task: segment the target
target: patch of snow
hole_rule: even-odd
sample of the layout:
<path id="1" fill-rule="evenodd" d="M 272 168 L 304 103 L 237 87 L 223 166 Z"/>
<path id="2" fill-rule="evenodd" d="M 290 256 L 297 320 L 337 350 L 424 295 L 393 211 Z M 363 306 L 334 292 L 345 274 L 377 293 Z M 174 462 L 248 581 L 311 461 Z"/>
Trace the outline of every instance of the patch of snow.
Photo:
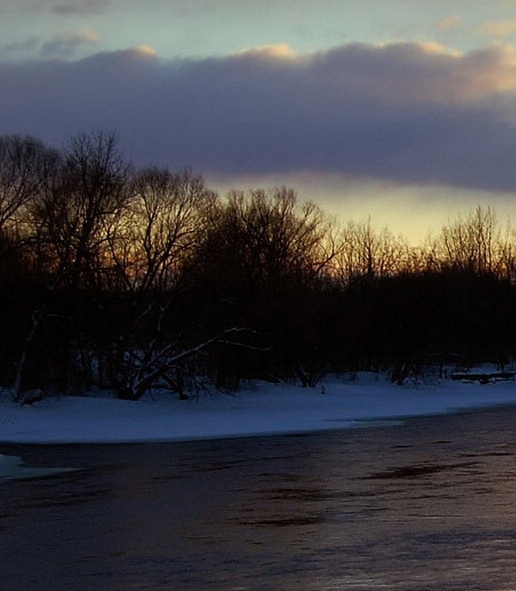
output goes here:
<path id="1" fill-rule="evenodd" d="M 371 421 L 399 420 L 405 417 L 446 413 L 470 409 L 516 404 L 516 382 L 511 381 L 485 385 L 446 381 L 416 386 L 394 386 L 383 379 L 365 375 L 354 381 L 327 380 L 322 388 L 307 389 L 296 386 L 260 383 L 233 396 L 218 394 L 193 400 L 181 401 L 168 395 L 158 396 L 137 402 L 122 401 L 101 396 L 49 398 L 30 406 L 22 406 L 4 400 L 0 402 L 0 443 L 118 443 L 153 441 L 172 441 L 296 433 L 357 427 Z"/>

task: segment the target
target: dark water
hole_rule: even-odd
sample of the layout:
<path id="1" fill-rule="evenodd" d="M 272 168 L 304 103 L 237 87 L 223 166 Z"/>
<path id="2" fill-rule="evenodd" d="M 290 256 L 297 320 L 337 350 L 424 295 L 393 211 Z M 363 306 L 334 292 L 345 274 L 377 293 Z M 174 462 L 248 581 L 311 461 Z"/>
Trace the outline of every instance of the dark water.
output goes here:
<path id="1" fill-rule="evenodd" d="M 62 466 L 79 470 L 38 478 L 6 481 L 0 484 L 0 589 L 4 591 L 143 590 L 272 591 L 378 590 L 435 591 L 488 590 L 505 591 L 516 590 L 516 409 L 409 420 L 405 425 L 296 436 L 185 443 L 107 446 L 0 446 L 0 453 L 21 456 L 28 465 L 38 468 Z"/>

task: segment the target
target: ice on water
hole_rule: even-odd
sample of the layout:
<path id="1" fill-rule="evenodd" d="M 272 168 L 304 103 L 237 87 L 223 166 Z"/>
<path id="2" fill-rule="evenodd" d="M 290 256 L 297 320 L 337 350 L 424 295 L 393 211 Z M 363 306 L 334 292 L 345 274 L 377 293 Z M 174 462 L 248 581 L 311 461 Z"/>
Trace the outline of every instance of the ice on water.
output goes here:
<path id="1" fill-rule="evenodd" d="M 20 457 L 0 454 L 0 483 L 6 480 L 32 478 L 46 476 L 63 472 L 69 471 L 72 469 L 66 468 L 36 468 L 25 465 Z"/>

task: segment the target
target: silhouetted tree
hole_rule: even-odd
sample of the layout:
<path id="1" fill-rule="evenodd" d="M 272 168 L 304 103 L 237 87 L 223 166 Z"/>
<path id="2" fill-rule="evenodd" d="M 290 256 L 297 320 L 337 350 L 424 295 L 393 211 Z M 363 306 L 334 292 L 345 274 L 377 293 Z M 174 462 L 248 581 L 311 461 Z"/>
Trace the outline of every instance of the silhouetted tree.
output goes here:
<path id="1" fill-rule="evenodd" d="M 206 377 L 219 388 L 234 388 L 245 378 L 296 379 L 310 387 L 327 372 L 390 369 L 392 381 L 400 383 L 430 363 L 461 359 L 465 364 L 491 360 L 502 365 L 516 355 L 516 233 L 510 224 L 502 227 L 493 209 L 480 207 L 444 225 L 437 237 L 413 249 L 386 228 L 377 230 L 370 220 L 346 223 L 340 228 L 313 202 L 300 203 L 292 189 L 232 191 L 223 199 L 206 187 L 202 178 L 186 169 L 175 173 L 163 168 L 133 169 L 120 153 L 116 134 L 96 133 L 76 135 L 62 151 L 56 151 L 29 137 L 0 136 L 0 327 L 3 337 L 0 347 L 0 381 L 22 402 L 31 388 L 62 391 L 99 386 L 112 389 L 119 396 L 136 400 L 157 386 L 184 397 Z"/>
<path id="2" fill-rule="evenodd" d="M 307 348 L 306 356 L 313 358 L 312 351 L 318 349 L 313 332 L 305 331 L 308 322 L 313 323 L 314 310 L 308 310 L 306 306 L 317 286 L 323 284 L 335 252 L 332 226 L 318 207 L 311 203 L 298 203 L 295 192 L 284 187 L 270 191 L 231 192 L 226 201 L 215 202 L 207 212 L 205 228 L 190 271 L 195 278 L 196 285 L 209 299 L 208 308 L 205 303 L 202 308 L 210 310 L 211 322 L 215 319 L 223 326 L 228 323 L 252 327 L 271 340 L 271 352 L 267 357 L 270 367 L 261 369 L 265 374 L 297 372 L 304 361 L 296 358 L 294 350 L 300 353 Z M 234 366 L 232 359 L 227 359 L 228 366 Z M 227 355 L 235 355 L 230 349 Z M 246 365 L 240 360 L 241 368 Z"/>
<path id="3" fill-rule="evenodd" d="M 48 148 L 38 140 L 30 137 L 10 136 L 0 136 L 0 232 L 18 225 L 23 225 L 27 212 L 22 211 L 29 202 L 33 201 L 52 179 L 55 174 L 59 160 L 59 153 Z"/>
<path id="4" fill-rule="evenodd" d="M 128 165 L 118 151 L 116 134 L 92 133 L 79 135 L 73 138 L 63 156 L 63 163 L 57 180 L 31 207 L 31 220 L 39 248 L 47 251 L 46 257 L 49 262 L 48 272 L 60 283 L 76 288 L 102 284 L 104 271 L 112 266 L 107 239 L 108 229 L 121 213 L 127 201 Z"/>
<path id="5" fill-rule="evenodd" d="M 112 256 L 125 283 L 124 287 L 134 292 L 145 293 L 152 289 L 162 292 L 177 284 L 182 266 L 197 244 L 203 209 L 211 202 L 216 199 L 216 195 L 205 187 L 203 178 L 187 169 L 174 174 L 166 169 L 149 168 L 137 172 L 132 178 L 129 184 L 129 197 L 123 215 L 109 233 Z"/>
<path id="6" fill-rule="evenodd" d="M 437 247 L 438 257 L 442 264 L 450 266 L 463 271 L 471 271 L 478 274 L 497 273 L 501 270 L 501 266 L 503 262 L 503 252 L 502 233 L 494 210 L 490 207 L 485 208 L 479 206 L 465 215 L 460 215 L 453 221 L 443 226 L 437 241 Z"/>
<path id="7" fill-rule="evenodd" d="M 339 245 L 338 254 L 334 262 L 337 275 L 347 283 L 358 278 L 365 278 L 382 277 L 395 274 L 403 270 L 409 262 L 410 250 L 404 239 L 391 233 L 386 227 L 378 231 L 373 227 L 370 217 L 365 221 L 357 223 L 353 221 L 348 222 L 342 229 L 339 238 Z"/>

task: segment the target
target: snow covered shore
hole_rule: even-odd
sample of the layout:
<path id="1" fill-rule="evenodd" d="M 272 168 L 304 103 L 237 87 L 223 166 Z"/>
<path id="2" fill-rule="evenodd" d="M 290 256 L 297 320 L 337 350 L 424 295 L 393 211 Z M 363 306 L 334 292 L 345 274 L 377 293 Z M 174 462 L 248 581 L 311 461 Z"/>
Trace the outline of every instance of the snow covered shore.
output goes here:
<path id="1" fill-rule="evenodd" d="M 384 379 L 365 375 L 356 381 L 327 381 L 322 388 L 308 389 L 287 385 L 259 384 L 234 396 L 219 394 L 201 397 L 197 400 L 179 401 L 168 395 L 135 402 L 121 401 L 101 396 L 50 398 L 30 406 L 21 406 L 5 400 L 0 401 L 0 443 L 103 443 L 157 441 L 174 441 L 304 432 L 358 427 L 366 421 L 393 420 L 411 416 L 438 414 L 516 403 L 516 381 L 485 384 L 444 381 L 416 386 L 393 386 Z"/>

